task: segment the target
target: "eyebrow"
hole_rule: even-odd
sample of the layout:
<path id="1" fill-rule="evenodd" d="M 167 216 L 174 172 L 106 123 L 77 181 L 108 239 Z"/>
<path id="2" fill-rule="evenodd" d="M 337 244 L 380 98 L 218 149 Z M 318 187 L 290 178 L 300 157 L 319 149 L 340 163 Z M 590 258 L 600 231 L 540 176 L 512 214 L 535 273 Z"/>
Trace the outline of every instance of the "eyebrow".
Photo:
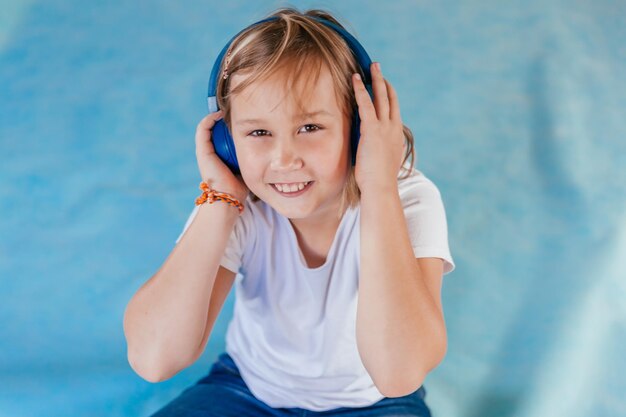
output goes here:
<path id="1" fill-rule="evenodd" d="M 297 116 L 300 120 L 320 115 L 331 116 L 333 115 L 327 111 L 323 110 L 316 110 L 318 111 L 304 113 Z M 265 122 L 266 120 L 258 118 L 254 118 L 250 119 L 244 119 L 233 122 L 238 125 L 251 124 L 256 124 Z"/>

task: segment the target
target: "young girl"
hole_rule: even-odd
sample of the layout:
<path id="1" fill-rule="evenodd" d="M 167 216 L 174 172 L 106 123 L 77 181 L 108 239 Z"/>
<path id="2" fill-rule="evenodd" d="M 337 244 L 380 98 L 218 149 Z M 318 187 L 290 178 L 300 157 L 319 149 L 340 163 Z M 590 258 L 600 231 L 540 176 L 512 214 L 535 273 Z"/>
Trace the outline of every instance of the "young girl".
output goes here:
<path id="1" fill-rule="evenodd" d="M 235 283 L 236 304 L 226 336 L 226 347 L 207 375 L 153 415 L 158 416 L 275 416 L 298 415 L 385 416 L 395 415 L 430 416 L 422 383 L 427 374 L 439 364 L 446 353 L 447 339 L 440 295 L 442 276 L 455 268 L 448 246 L 446 217 L 439 190 L 414 165 L 413 133 L 402 123 L 397 95 L 377 64 L 362 69 L 343 37 L 323 20 L 344 29 L 327 11 L 312 10 L 302 13 L 292 8 L 280 8 L 267 19 L 251 26 L 234 38 L 220 67 L 216 98 L 220 111 L 210 113 L 197 125 L 196 152 L 203 190 L 170 255 L 154 276 L 142 286 L 129 303 L 124 320 L 130 365 L 146 381 L 165 381 L 200 358 L 227 295 Z M 217 154 L 212 141 L 213 128 L 220 120 L 227 125 L 236 149 L 236 164 L 228 163 Z M 354 156 L 353 123 L 358 111 L 358 147 Z M 365 87 L 371 76 L 371 92 Z"/>

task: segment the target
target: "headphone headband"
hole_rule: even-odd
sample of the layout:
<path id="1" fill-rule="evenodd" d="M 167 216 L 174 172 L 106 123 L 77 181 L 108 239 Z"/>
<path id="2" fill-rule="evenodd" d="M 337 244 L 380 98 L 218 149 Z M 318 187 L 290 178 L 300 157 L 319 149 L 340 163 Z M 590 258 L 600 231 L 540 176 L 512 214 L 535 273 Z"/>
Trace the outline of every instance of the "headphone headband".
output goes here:
<path id="1" fill-rule="evenodd" d="M 354 55 L 364 74 L 363 81 L 371 95 L 371 78 L 370 67 L 372 62 L 368 54 L 359 42 L 348 32 L 334 23 L 327 20 L 313 16 L 308 16 L 312 18 L 336 31 L 347 43 Z M 227 52 L 234 39 L 238 37 L 242 32 L 255 25 L 269 21 L 277 20 L 279 17 L 273 16 L 256 22 L 243 29 L 231 38 L 229 42 L 225 45 L 216 59 L 210 75 L 208 90 L 208 108 L 210 113 L 217 112 L 218 108 L 216 97 L 217 82 L 219 70 L 224 56 Z"/>

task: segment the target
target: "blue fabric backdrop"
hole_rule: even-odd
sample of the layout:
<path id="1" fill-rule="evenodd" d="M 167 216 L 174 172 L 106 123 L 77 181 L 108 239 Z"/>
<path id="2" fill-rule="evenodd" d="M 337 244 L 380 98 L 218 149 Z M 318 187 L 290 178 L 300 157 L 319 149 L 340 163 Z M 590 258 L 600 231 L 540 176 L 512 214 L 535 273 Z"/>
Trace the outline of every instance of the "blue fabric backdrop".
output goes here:
<path id="1" fill-rule="evenodd" d="M 427 402 L 437 417 L 626 416 L 625 383 L 626 301 L 626 3 L 619 1 L 403 1 L 292 2 L 297 8 L 320 7 L 333 11 L 358 37 L 398 91 L 403 119 L 415 134 L 419 168 L 439 186 L 447 210 L 450 247 L 458 269 L 444 278 L 443 297 L 449 344 L 446 360 L 426 378 Z M 285 3 L 232 1 L 140 2 L 21 1 L 0 0 L 0 399 L 0 416 L 147 416 L 201 377 L 224 347 L 224 332 L 232 313 L 234 292 L 230 296 L 205 353 L 196 363 L 169 380 L 154 385 L 138 377 L 127 364 L 122 322 L 125 306 L 137 289 L 156 271 L 171 250 L 199 192 L 193 134 L 204 113 L 207 75 L 221 47 L 237 31 Z"/>

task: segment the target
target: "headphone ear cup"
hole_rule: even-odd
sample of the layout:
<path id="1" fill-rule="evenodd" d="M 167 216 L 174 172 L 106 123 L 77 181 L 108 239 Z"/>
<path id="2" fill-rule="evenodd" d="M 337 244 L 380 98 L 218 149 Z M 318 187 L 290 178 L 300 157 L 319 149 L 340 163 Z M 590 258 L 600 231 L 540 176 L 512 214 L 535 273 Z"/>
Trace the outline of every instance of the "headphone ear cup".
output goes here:
<path id="1" fill-rule="evenodd" d="M 360 138 L 360 120 L 357 108 L 353 112 L 352 124 L 351 129 L 351 137 L 350 144 L 351 142 L 352 162 L 352 166 L 356 166 L 356 160 L 357 150 Z"/>
<path id="2" fill-rule="evenodd" d="M 231 170 L 236 175 L 240 174 L 239 166 L 236 154 L 234 142 L 226 124 L 221 118 L 214 124 L 212 131 L 212 140 L 214 147 L 216 153 L 220 158 Z"/>

